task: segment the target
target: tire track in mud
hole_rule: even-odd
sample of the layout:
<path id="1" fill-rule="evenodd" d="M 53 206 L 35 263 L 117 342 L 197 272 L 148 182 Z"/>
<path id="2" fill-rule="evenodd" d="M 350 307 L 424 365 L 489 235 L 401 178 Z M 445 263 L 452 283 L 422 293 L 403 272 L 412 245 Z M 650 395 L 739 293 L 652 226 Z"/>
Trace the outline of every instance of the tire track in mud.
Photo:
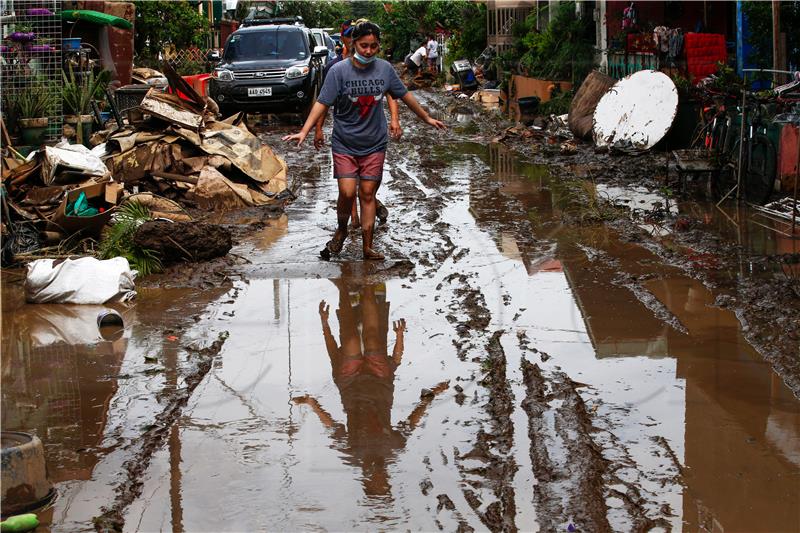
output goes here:
<path id="1" fill-rule="evenodd" d="M 548 531 L 561 529 L 573 524 L 580 531 L 612 531 L 608 498 L 618 498 L 622 503 L 625 516 L 616 511 L 613 529 L 620 529 L 619 521 L 626 524 L 625 531 L 647 531 L 659 526 L 668 531 L 672 528 L 665 516 L 673 515 L 665 503 L 654 513 L 661 516 L 651 517 L 646 505 L 657 495 L 645 493 L 638 483 L 630 480 L 631 476 L 639 480 L 645 477 L 624 445 L 611 430 L 605 430 L 605 443 L 596 437 L 602 431 L 597 426 L 600 421 L 592 417 L 577 389 L 581 385 L 575 382 L 564 372 L 555 370 L 544 373 L 538 365 L 523 358 L 520 363 L 526 395 L 521 405 L 528 416 L 531 461 L 538 484 L 533 488 L 541 529 Z M 670 479 L 648 479 L 664 486 L 668 483 L 680 483 L 682 468 L 677 458 L 664 437 L 653 437 L 653 455 L 666 458 L 674 465 L 677 475 Z M 545 354 L 530 345 L 526 336 L 520 335 L 518 339 L 521 350 L 533 353 Z M 609 459 L 604 450 L 613 449 L 615 458 Z M 624 469 L 629 480 L 624 479 L 617 473 Z"/>
<path id="2" fill-rule="evenodd" d="M 518 467 L 513 455 L 514 429 L 512 418 L 514 410 L 514 397 L 507 376 L 507 360 L 500 340 L 503 330 L 494 332 L 484 347 L 483 357 L 475 356 L 471 361 L 480 363 L 485 376 L 478 382 L 485 389 L 488 400 L 484 407 L 488 416 L 487 426 L 478 430 L 475 442 L 470 450 L 463 454 L 455 450 L 455 462 L 464 482 L 462 489 L 463 496 L 475 514 L 488 529 L 494 532 L 516 532 L 516 501 L 513 480 Z M 487 335 L 491 316 L 481 289 L 469 286 L 469 276 L 453 272 L 436 289 L 441 290 L 444 282 L 457 285 L 450 291 L 453 297 L 450 305 L 451 313 L 446 317 L 454 326 L 457 336 L 453 341 L 459 357 L 463 360 L 477 349 L 477 341 Z M 473 466 L 465 463 L 472 460 L 477 461 L 481 466 Z M 488 493 L 493 501 L 486 503 Z M 460 317 L 455 316 L 458 311 L 462 312 Z"/>
<path id="3" fill-rule="evenodd" d="M 531 458 L 538 483 L 534 490 L 540 523 L 543 530 L 550 531 L 563 529 L 567 521 L 583 531 L 612 531 L 607 516 L 608 510 L 605 500 L 605 491 L 603 479 L 608 467 L 608 462 L 590 436 L 592 425 L 583 401 L 575 389 L 572 380 L 562 372 L 553 372 L 546 381 L 538 365 L 521 359 L 521 368 L 527 395 L 521 404 L 529 418 L 529 435 L 531 443 Z M 563 457 L 555 459 L 551 453 L 554 448 L 563 453 Z"/>
<path id="4" fill-rule="evenodd" d="M 516 532 L 516 501 L 513 480 L 518 467 L 513 456 L 514 430 L 512 419 L 514 408 L 514 397 L 506 374 L 507 366 L 506 356 L 500 341 L 503 331 L 496 331 L 486 345 L 486 355 L 481 363 L 486 372 L 479 384 L 486 389 L 488 401 L 484 406 L 489 416 L 488 423 L 489 432 L 482 428 L 478 430 L 473 447 L 467 453 L 456 455 L 456 464 L 467 486 L 462 488 L 464 497 L 483 524 L 493 532 Z M 488 485 L 494 500 L 486 505 L 487 493 L 483 491 L 484 485 Z M 466 464 L 467 459 L 480 462 L 482 466 L 472 467 Z M 466 476 L 476 476 L 480 481 L 474 477 L 468 480 Z"/>
<path id="5" fill-rule="evenodd" d="M 99 532 L 122 532 L 125 525 L 125 511 L 142 493 L 144 485 L 143 477 L 149 466 L 153 454 L 163 447 L 173 425 L 179 419 L 193 392 L 212 368 L 213 361 L 220 352 L 228 336 L 228 331 L 220 332 L 217 339 L 208 346 L 201 348 L 190 345 L 185 347 L 191 366 L 183 378 L 185 386 L 162 396 L 164 407 L 156 417 L 152 427 L 148 430 L 132 445 L 138 448 L 132 456 L 121 465 L 123 479 L 114 489 L 116 496 L 113 504 L 109 507 L 101 508 L 101 514 L 93 518 L 95 530 Z"/>

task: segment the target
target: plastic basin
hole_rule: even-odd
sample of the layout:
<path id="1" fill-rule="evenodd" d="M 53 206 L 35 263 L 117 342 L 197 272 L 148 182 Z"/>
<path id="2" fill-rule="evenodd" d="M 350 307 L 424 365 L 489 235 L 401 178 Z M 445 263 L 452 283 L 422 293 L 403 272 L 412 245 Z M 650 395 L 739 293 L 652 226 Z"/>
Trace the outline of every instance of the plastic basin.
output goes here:
<path id="1" fill-rule="evenodd" d="M 39 438 L 31 434 L 20 432 L 3 431 L 0 435 L 0 440 L 2 444 L 2 457 L 0 466 L 1 474 L 2 499 L 0 503 L 3 516 L 20 514 L 46 505 L 54 497 L 55 492 L 47 477 L 43 445 Z"/>

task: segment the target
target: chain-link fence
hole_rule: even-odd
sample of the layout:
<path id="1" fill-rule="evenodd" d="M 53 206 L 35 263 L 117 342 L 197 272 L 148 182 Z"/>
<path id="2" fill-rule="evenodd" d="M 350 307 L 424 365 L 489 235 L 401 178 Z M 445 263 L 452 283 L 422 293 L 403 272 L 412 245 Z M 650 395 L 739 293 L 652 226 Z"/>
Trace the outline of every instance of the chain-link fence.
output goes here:
<path id="1" fill-rule="evenodd" d="M 190 75 L 210 72 L 212 66 L 207 59 L 210 52 L 215 51 L 222 51 L 216 48 L 202 49 L 195 47 L 178 50 L 171 48 L 165 49 L 163 53 L 163 57 L 170 62 L 179 74 L 184 75 Z"/>
<path id="2" fill-rule="evenodd" d="M 0 86 L 2 90 L 2 112 L 8 128 L 12 131 L 17 129 L 19 118 L 48 118 L 46 141 L 60 138 L 63 117 L 62 104 L 62 41 L 61 0 L 0 0 Z"/>

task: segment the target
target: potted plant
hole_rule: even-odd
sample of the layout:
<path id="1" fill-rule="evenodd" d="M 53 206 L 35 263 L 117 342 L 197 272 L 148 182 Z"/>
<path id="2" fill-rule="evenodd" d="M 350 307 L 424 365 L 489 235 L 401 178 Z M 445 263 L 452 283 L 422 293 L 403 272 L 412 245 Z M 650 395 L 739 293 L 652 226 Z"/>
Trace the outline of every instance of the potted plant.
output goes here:
<path id="1" fill-rule="evenodd" d="M 54 97 L 49 86 L 44 83 L 38 83 L 15 94 L 16 102 L 16 111 L 23 144 L 37 146 L 44 142 L 49 121 L 48 117 L 51 113 L 54 105 Z"/>
<path id="2" fill-rule="evenodd" d="M 65 122 L 74 125 L 77 133 L 77 142 L 85 145 L 91 132 L 92 117 L 91 112 L 91 104 L 92 100 L 99 98 L 103 95 L 104 89 L 110 78 L 110 71 L 103 71 L 97 76 L 90 70 L 76 74 L 71 64 L 63 74 L 64 85 L 62 91 L 65 116 Z"/>
<path id="3" fill-rule="evenodd" d="M 35 40 L 37 36 L 30 24 L 16 23 L 14 26 L 14 31 L 9 34 L 6 38 L 10 41 L 18 43 L 29 43 Z"/>

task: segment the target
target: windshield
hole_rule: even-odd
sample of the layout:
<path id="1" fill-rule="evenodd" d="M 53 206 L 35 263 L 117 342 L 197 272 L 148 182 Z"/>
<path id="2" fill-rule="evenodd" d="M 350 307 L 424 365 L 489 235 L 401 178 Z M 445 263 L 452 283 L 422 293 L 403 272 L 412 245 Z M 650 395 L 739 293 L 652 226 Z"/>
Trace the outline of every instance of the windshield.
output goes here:
<path id="1" fill-rule="evenodd" d="M 283 60 L 304 59 L 308 57 L 308 51 L 301 31 L 285 29 L 241 33 L 232 35 L 225 48 L 224 57 L 227 62 L 266 59 L 279 59 Z"/>

